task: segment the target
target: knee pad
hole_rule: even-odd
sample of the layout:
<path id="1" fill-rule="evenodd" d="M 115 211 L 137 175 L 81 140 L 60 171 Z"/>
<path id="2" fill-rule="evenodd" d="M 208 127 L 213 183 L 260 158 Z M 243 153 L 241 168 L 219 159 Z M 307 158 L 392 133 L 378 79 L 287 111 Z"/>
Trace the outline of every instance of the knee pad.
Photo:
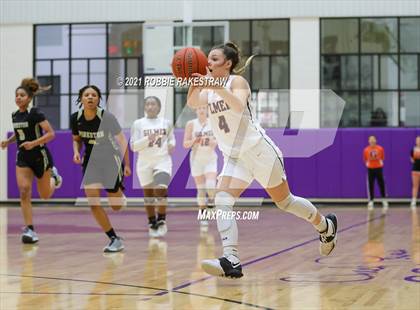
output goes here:
<path id="1" fill-rule="evenodd" d="M 217 225 L 219 232 L 225 231 L 231 228 L 236 222 L 231 213 L 236 199 L 230 194 L 226 192 L 221 191 L 216 194 L 215 199 L 217 221 Z"/>
<path id="2" fill-rule="evenodd" d="M 278 208 L 290 213 L 307 221 L 310 222 L 314 219 L 317 213 L 317 210 L 310 201 L 306 200 L 306 199 L 289 194 L 284 200 L 275 203 Z"/>
<path id="3" fill-rule="evenodd" d="M 206 204 L 206 194 L 205 185 L 203 184 L 198 184 L 197 187 L 197 204 L 200 206 L 205 206 Z"/>
<path id="4" fill-rule="evenodd" d="M 160 171 L 155 173 L 153 179 L 154 179 L 154 183 L 157 187 L 162 188 L 167 188 L 170 182 L 170 176 L 169 174 L 165 172 Z"/>

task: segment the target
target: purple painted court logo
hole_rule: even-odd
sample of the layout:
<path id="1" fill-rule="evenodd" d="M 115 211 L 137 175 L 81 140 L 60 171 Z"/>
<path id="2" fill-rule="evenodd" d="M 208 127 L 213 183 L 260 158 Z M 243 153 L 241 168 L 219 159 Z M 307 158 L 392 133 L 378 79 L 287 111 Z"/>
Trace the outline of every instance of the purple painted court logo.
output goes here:
<path id="1" fill-rule="evenodd" d="M 379 276 L 383 271 L 392 269 L 394 267 L 401 267 L 405 265 L 407 261 L 412 261 L 408 251 L 404 249 L 391 250 L 385 257 L 368 255 L 360 256 L 336 256 L 318 258 L 313 262 L 326 266 L 329 270 L 318 273 L 309 273 L 293 274 L 280 278 L 281 281 L 303 283 L 343 283 L 360 282 L 372 280 Z M 406 281 L 416 283 L 420 283 L 420 268 L 414 268 L 409 271 L 415 274 L 402 277 Z M 370 262 L 366 265 L 362 260 Z"/>

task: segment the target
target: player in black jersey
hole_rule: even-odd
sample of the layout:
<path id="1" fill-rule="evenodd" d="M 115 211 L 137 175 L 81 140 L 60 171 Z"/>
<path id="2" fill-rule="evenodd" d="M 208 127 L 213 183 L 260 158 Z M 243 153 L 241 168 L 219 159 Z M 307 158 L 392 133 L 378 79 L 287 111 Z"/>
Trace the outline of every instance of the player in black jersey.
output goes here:
<path id="1" fill-rule="evenodd" d="M 26 226 L 23 231 L 22 238 L 22 243 L 36 243 L 39 239 L 34 229 L 32 211 L 31 199 L 32 183 L 35 175 L 37 179 L 37 187 L 39 195 L 42 199 L 47 199 L 51 197 L 55 190 L 61 186 L 62 180 L 53 164 L 52 156 L 45 144 L 55 138 L 55 133 L 45 116 L 38 108 L 28 106 L 36 94 L 48 88 L 41 87 L 35 79 L 28 78 L 21 81 L 21 85 L 15 90 L 15 102 L 19 109 L 12 114 L 12 120 L 14 129 L 14 133 L 8 140 L 0 142 L 2 149 L 6 149 L 10 143 L 17 142 L 18 147 L 16 165 L 16 177 L 20 195 L 20 203 L 24 220 Z"/>
<path id="2" fill-rule="evenodd" d="M 118 252 L 124 249 L 121 238 L 117 236 L 104 209 L 100 206 L 100 193 L 102 188 L 107 191 L 109 204 L 114 211 L 117 211 L 126 205 L 126 199 L 123 193 L 124 188 L 123 183 L 123 177 L 131 175 L 129 155 L 127 148 L 127 141 L 117 120 L 114 115 L 106 111 L 99 106 L 101 95 L 99 88 L 93 85 L 87 85 L 79 90 L 78 102 L 81 106 L 78 112 L 72 113 L 70 122 L 73 136 L 73 161 L 77 164 L 82 164 L 84 178 L 82 182 L 92 212 L 97 222 L 110 239 L 110 243 L 104 248 L 104 252 Z M 83 159 L 80 153 L 83 144 L 85 148 Z M 121 158 L 123 156 L 125 165 L 122 162 Z"/>

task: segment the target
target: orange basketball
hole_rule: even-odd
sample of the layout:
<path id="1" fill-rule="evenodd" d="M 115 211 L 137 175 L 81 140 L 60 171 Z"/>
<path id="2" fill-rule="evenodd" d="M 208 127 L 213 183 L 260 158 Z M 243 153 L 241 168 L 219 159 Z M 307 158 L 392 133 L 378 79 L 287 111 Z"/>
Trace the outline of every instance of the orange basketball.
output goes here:
<path id="1" fill-rule="evenodd" d="M 193 73 L 199 73 L 206 76 L 206 67 L 208 62 L 205 54 L 198 48 L 186 47 L 176 52 L 172 60 L 172 71 L 174 76 L 178 78 L 190 78 Z"/>

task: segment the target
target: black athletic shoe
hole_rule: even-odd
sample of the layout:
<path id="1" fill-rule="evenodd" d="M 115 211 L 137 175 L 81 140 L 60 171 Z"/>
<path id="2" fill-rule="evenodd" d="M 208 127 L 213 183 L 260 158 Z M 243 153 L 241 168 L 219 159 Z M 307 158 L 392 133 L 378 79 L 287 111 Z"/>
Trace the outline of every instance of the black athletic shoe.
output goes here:
<path id="1" fill-rule="evenodd" d="M 234 278 L 240 278 L 243 276 L 242 269 L 240 262 L 234 264 L 225 257 L 220 257 L 222 258 L 203 260 L 201 266 L 205 272 L 211 275 L 223 277 Z"/>
<path id="2" fill-rule="evenodd" d="M 337 227 L 338 229 L 337 219 L 335 214 L 328 214 L 326 217 L 327 225 L 327 229 L 324 233 L 320 233 L 319 241 L 320 239 L 319 250 L 321 255 L 326 256 L 330 254 L 332 252 L 336 245 L 337 241 Z"/>
<path id="3" fill-rule="evenodd" d="M 37 236 L 36 232 L 27 227 L 25 227 L 21 236 L 21 239 L 23 243 L 28 244 L 33 244 L 38 242 L 39 240 L 38 236 Z"/>

